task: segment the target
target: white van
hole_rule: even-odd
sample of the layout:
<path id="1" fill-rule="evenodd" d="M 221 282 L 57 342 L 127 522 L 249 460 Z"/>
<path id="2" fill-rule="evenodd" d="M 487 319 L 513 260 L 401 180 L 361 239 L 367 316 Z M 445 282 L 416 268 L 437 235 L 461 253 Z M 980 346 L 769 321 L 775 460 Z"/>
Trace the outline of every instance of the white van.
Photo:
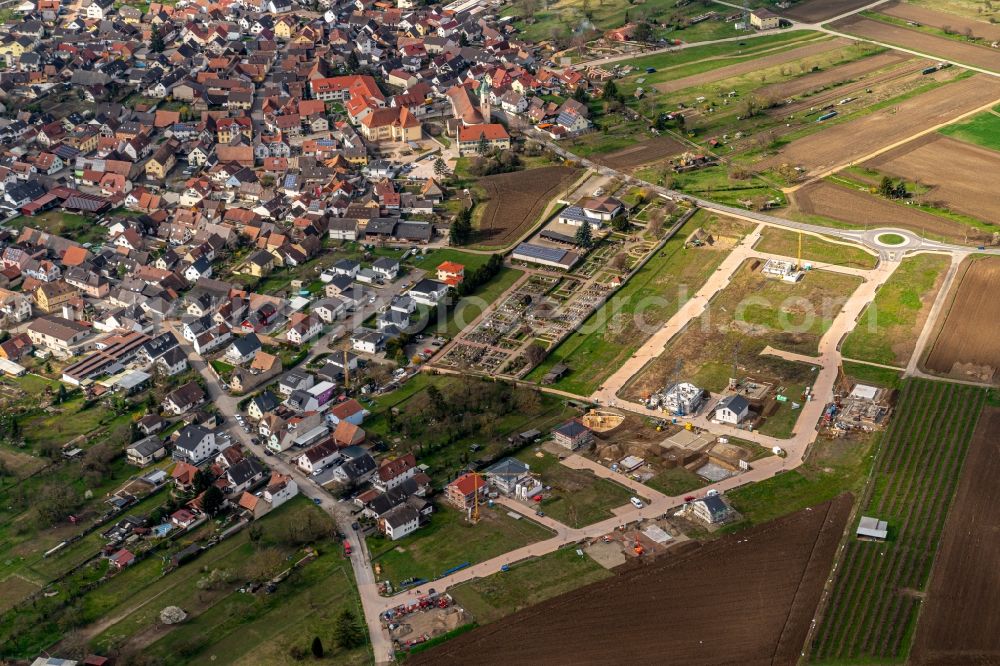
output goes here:
<path id="1" fill-rule="evenodd" d="M 631 497 L 630 499 L 631 503 L 637 508 L 642 509 L 640 508 L 644 508 L 644 504 L 642 500 L 637 497 Z"/>

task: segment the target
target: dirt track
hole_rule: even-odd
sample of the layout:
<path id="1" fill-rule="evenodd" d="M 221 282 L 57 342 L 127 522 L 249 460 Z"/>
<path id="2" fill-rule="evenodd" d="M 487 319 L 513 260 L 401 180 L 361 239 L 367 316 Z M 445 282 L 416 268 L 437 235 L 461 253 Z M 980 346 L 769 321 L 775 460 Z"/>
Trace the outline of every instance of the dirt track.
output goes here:
<path id="1" fill-rule="evenodd" d="M 941 202 L 951 209 L 979 219 L 992 221 L 1000 218 L 1000 200 L 992 190 L 983 187 L 983 175 L 1000 173 L 1000 153 L 979 146 L 934 133 L 883 154 L 864 165 L 912 181 L 918 181 L 934 189 L 919 198 L 929 202 Z"/>
<path id="2" fill-rule="evenodd" d="M 942 666 L 958 664 L 995 664 L 1000 662 L 1000 628 L 995 611 L 996 601 L 1000 596 L 1000 578 L 996 575 L 1000 550 L 1000 514 L 995 510 L 1000 498 L 1000 485 L 995 482 L 1000 473 L 1000 409 L 987 409 L 981 415 L 961 476 L 955 501 L 944 529 L 940 552 L 934 567 L 927 600 L 918 625 L 911 662 L 915 664 Z"/>
<path id="3" fill-rule="evenodd" d="M 820 181 L 805 186 L 790 195 L 795 210 L 807 215 L 817 215 L 861 226 L 901 227 L 919 233 L 929 233 L 959 242 L 965 240 L 968 232 L 968 241 L 985 242 L 990 236 L 956 221 L 914 209 L 853 188 L 824 181 Z"/>
<path id="4" fill-rule="evenodd" d="M 667 93 L 747 74 L 767 68 L 807 57 L 825 53 L 841 48 L 850 44 L 848 40 L 839 38 L 810 43 L 800 47 L 751 59 L 698 74 L 656 84 L 655 89 L 662 93 Z"/>
<path id="5" fill-rule="evenodd" d="M 879 13 L 941 29 L 948 27 L 956 32 L 964 34 L 966 30 L 970 30 L 973 36 L 983 38 L 991 41 L 1000 40 L 1000 26 L 982 21 L 971 20 L 956 15 L 936 11 L 923 7 L 900 2 L 879 5 L 876 9 Z"/>
<path id="6" fill-rule="evenodd" d="M 944 38 L 859 16 L 853 16 L 834 23 L 831 27 L 835 30 L 888 44 L 899 46 L 942 58 L 992 71 L 1000 71 L 1000 57 L 995 50 L 988 47 L 964 43 L 948 38 Z"/>
<path id="7" fill-rule="evenodd" d="M 629 170 L 645 164 L 683 153 L 686 147 L 683 143 L 672 138 L 662 136 L 646 140 L 633 146 L 604 155 L 596 155 L 591 158 L 595 161 L 617 170 Z"/>
<path id="8" fill-rule="evenodd" d="M 990 257 L 973 261 L 956 287 L 951 307 L 927 358 L 926 367 L 937 372 L 976 379 L 989 379 L 993 372 L 1000 368 L 1000 338 L 995 330 L 1000 317 L 1000 300 L 996 296 L 996 285 L 1000 283 L 1000 258 Z M 956 366 L 956 364 L 971 364 L 974 368 Z"/>
<path id="9" fill-rule="evenodd" d="M 861 158 L 883 147 L 905 139 L 924 129 L 946 123 L 955 118 L 1000 98 L 1000 80 L 986 75 L 977 75 L 957 82 L 945 84 L 926 93 L 907 99 L 896 106 L 883 109 L 814 133 L 792 142 L 777 154 L 758 163 L 757 167 L 770 168 L 786 164 L 804 167 L 809 172 L 821 172 Z"/>
<path id="10" fill-rule="evenodd" d="M 713 541 L 682 555 L 668 555 L 622 575 L 570 592 L 475 630 L 408 660 L 416 665 L 470 663 L 490 665 L 515 663 L 578 664 L 674 663 L 679 664 L 794 664 L 798 659 L 851 506 L 851 497 L 845 496 L 755 528 Z"/>
<path id="11" fill-rule="evenodd" d="M 872 0 L 807 0 L 796 4 L 791 8 L 780 12 L 781 16 L 795 20 L 808 23 L 821 22 L 863 6 L 869 4 Z"/>
<path id="12" fill-rule="evenodd" d="M 893 51 L 872 56 L 842 65 L 803 75 L 786 82 L 767 85 L 757 90 L 757 95 L 762 99 L 781 100 L 805 93 L 824 89 L 835 83 L 854 80 L 879 69 L 907 60 L 911 57 L 906 54 Z"/>

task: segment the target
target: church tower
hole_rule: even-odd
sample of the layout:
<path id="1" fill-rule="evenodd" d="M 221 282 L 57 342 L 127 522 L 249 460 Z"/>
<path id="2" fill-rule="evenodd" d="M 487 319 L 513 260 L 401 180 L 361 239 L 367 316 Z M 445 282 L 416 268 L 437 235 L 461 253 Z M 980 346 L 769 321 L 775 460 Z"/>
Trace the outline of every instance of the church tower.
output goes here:
<path id="1" fill-rule="evenodd" d="M 491 123 L 492 111 L 490 99 L 490 91 L 488 86 L 485 81 L 480 81 L 479 89 L 478 87 L 480 113 L 485 123 Z"/>

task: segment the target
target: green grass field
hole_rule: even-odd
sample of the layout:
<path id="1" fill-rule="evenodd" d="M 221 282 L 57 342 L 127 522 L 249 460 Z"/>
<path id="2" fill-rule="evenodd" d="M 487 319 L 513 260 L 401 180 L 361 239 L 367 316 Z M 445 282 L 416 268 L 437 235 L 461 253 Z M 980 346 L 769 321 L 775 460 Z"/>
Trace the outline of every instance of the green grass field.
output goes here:
<path id="1" fill-rule="evenodd" d="M 902 372 L 862 363 L 857 363 L 848 361 L 844 361 L 842 365 L 845 374 L 859 382 L 868 384 L 872 384 L 887 388 L 898 388 L 902 380 Z"/>
<path id="2" fill-rule="evenodd" d="M 107 232 L 105 228 L 98 225 L 95 219 L 91 219 L 77 214 L 51 210 L 36 216 L 22 216 L 9 221 L 8 226 L 15 229 L 30 227 L 67 238 L 79 243 L 99 243 L 106 238 Z"/>
<path id="3" fill-rule="evenodd" d="M 877 257 L 855 246 L 827 242 L 814 236 L 801 234 L 802 260 L 816 264 L 825 264 L 866 269 L 874 268 L 877 263 Z M 762 232 L 761 237 L 754 247 L 758 251 L 792 257 L 798 257 L 799 235 L 793 231 L 767 226 Z"/>
<path id="4" fill-rule="evenodd" d="M 1000 114 L 1000 106 L 991 111 L 983 112 L 963 121 L 941 128 L 939 132 L 948 136 L 995 150 L 1000 151 Z"/>
<path id="5" fill-rule="evenodd" d="M 706 481 L 693 472 L 681 467 L 661 471 L 645 483 L 652 488 L 669 496 L 675 496 L 690 492 L 706 485 Z"/>
<path id="6" fill-rule="evenodd" d="M 479 624 L 489 623 L 515 612 L 577 588 L 608 578 L 613 574 L 596 563 L 591 557 L 578 555 L 573 547 L 561 549 L 543 556 L 512 566 L 510 571 L 497 573 L 459 586 L 449 591 L 458 604 L 470 612 Z"/>
<path id="7" fill-rule="evenodd" d="M 442 575 L 444 571 L 467 562 L 475 564 L 492 558 L 519 547 L 548 538 L 551 534 L 548 530 L 527 519 L 514 520 L 503 507 L 489 508 L 482 506 L 480 520 L 476 525 L 467 521 L 464 513 L 454 508 L 438 503 L 429 524 L 416 532 L 397 541 L 391 541 L 380 535 L 368 537 L 367 541 L 373 563 L 381 566 L 381 580 L 391 580 L 395 586 L 401 581 L 413 577 L 432 580 Z"/>
<path id="8" fill-rule="evenodd" d="M 637 349 L 649 335 L 638 330 L 635 313 L 641 312 L 645 330 L 654 329 L 668 320 L 682 305 L 679 298 L 682 285 L 686 290 L 683 297 L 689 298 L 695 293 L 724 259 L 728 250 L 709 248 L 684 249 L 684 244 L 688 236 L 700 227 L 718 235 L 741 237 L 750 231 L 749 225 L 727 219 L 723 220 L 700 211 L 613 296 L 609 303 L 589 317 L 579 329 L 564 340 L 527 378 L 537 382 L 556 363 L 565 361 L 571 368 L 570 374 L 555 384 L 556 388 L 580 395 L 589 395 Z"/>
<path id="9" fill-rule="evenodd" d="M 588 471 L 572 469 L 560 463 L 556 457 L 540 451 L 541 458 L 530 448 L 516 456 L 521 460 L 529 464 L 532 472 L 539 473 L 541 484 L 552 487 L 538 507 L 548 516 L 571 527 L 579 528 L 613 516 L 611 509 L 628 504 L 632 493 L 625 487 L 598 477 Z"/>
<path id="10" fill-rule="evenodd" d="M 862 314 L 855 328 L 843 343 L 842 352 L 844 357 L 890 365 L 905 365 L 908 361 L 920 332 L 918 325 L 924 312 L 930 308 L 937 291 L 935 287 L 948 269 L 949 260 L 946 256 L 925 254 L 905 259 L 885 284 L 878 291 L 874 300 Z"/>

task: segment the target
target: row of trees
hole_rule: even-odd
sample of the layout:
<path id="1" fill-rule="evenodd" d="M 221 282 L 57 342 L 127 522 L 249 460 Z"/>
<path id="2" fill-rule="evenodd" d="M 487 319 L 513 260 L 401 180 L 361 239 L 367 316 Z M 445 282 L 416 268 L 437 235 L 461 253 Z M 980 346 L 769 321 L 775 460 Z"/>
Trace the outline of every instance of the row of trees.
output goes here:
<path id="1" fill-rule="evenodd" d="M 456 293 L 460 296 L 465 296 L 474 293 L 477 289 L 491 280 L 500 272 L 503 267 L 503 257 L 499 254 L 492 254 L 487 263 L 465 274 L 463 281 L 459 283 L 455 289 Z"/>

